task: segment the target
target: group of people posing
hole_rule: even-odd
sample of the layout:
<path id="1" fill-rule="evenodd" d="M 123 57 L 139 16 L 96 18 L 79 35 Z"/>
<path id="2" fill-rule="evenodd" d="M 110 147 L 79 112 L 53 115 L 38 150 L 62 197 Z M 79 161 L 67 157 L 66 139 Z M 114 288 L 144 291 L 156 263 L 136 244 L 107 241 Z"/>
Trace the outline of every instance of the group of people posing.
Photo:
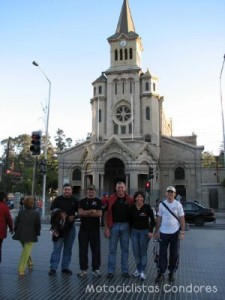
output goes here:
<path id="1" fill-rule="evenodd" d="M 107 203 L 104 203 L 104 235 L 109 241 L 107 273 L 107 279 L 115 278 L 116 266 L 117 246 L 119 241 L 121 250 L 121 262 L 120 260 L 121 273 L 124 278 L 130 278 L 128 263 L 129 253 L 129 243 L 130 239 L 135 260 L 136 268 L 131 275 L 138 277 L 142 280 L 146 280 L 146 270 L 148 259 L 147 253 L 148 249 L 148 245 L 151 238 L 159 239 L 160 248 L 159 257 L 158 272 L 155 281 L 160 282 L 164 280 L 164 274 L 168 267 L 169 273 L 169 280 L 174 282 L 174 274 L 178 266 L 179 252 L 179 240 L 184 238 L 184 230 L 185 226 L 183 209 L 181 204 L 175 200 L 176 190 L 171 186 L 166 189 L 166 199 L 159 204 L 156 221 L 152 208 L 144 202 L 145 196 L 142 191 L 137 191 L 132 198 L 126 193 L 126 186 L 124 182 L 117 182 L 115 189 L 115 193 L 108 197 Z M 75 226 L 76 218 L 80 218 L 80 226 L 78 235 L 79 247 L 79 258 L 80 270 L 77 274 L 78 278 L 86 277 L 89 266 L 88 255 L 89 245 L 91 250 L 91 266 L 93 276 L 100 277 L 101 257 L 100 221 L 102 216 L 103 210 L 102 201 L 96 197 L 96 189 L 94 185 L 89 185 L 87 191 L 87 196 L 78 202 L 72 195 L 72 188 L 70 184 L 63 185 L 63 194 L 55 198 L 50 207 L 51 213 L 51 230 L 53 245 L 53 249 L 50 259 L 50 263 L 49 276 L 54 276 L 61 261 L 61 273 L 68 275 L 73 275 L 69 267 L 72 255 L 72 250 L 76 235 L 76 228 Z M 31 251 L 33 243 L 37 241 L 37 237 L 40 233 L 40 217 L 38 213 L 30 213 L 31 209 L 30 205 L 26 205 L 26 197 L 24 201 L 26 214 L 20 211 L 15 223 L 16 228 L 14 238 L 20 240 L 23 247 L 19 267 L 19 275 L 24 275 L 27 267 L 32 267 Z M 29 232 L 22 231 L 21 227 L 25 226 L 25 222 L 32 224 L 34 237 L 29 240 L 22 238 L 22 234 L 27 236 Z M 167 255 L 168 247 L 170 248 L 169 255 L 169 260 L 167 260 Z"/>

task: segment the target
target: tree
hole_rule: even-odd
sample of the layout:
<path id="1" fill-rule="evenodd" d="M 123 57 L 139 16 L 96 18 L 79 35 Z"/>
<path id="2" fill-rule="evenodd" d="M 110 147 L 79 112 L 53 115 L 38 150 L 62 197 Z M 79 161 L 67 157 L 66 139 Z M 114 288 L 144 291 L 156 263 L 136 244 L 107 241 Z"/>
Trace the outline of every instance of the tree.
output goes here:
<path id="1" fill-rule="evenodd" d="M 54 138 L 56 143 L 56 149 L 60 151 L 67 150 L 65 149 L 71 148 L 72 143 L 72 139 L 70 138 L 66 138 L 66 137 L 63 130 L 62 129 L 58 129 L 56 133 L 57 134 Z"/>

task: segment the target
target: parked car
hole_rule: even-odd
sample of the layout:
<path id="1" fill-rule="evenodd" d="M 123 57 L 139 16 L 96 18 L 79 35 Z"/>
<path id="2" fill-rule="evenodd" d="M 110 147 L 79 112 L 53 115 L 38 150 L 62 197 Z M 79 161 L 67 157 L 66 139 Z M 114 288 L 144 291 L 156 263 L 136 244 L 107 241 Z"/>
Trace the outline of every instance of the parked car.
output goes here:
<path id="1" fill-rule="evenodd" d="M 188 223 L 193 223 L 197 226 L 203 226 L 205 222 L 214 222 L 215 220 L 215 215 L 213 209 L 205 207 L 195 201 L 196 202 L 183 202 L 182 204 L 184 209 L 185 217 L 185 221 Z"/>
<path id="2" fill-rule="evenodd" d="M 14 202 L 11 198 L 11 200 L 7 200 L 6 203 L 6 204 L 9 208 L 10 210 L 14 208 Z"/>

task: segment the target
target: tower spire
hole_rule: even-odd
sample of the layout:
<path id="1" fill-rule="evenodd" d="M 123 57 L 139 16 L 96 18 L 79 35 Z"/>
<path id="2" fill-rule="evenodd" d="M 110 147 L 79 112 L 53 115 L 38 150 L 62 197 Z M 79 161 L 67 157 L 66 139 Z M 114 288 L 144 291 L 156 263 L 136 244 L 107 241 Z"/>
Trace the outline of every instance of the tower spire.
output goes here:
<path id="1" fill-rule="evenodd" d="M 121 11 L 120 16 L 117 27 L 116 32 L 117 33 L 119 34 L 124 33 L 126 34 L 130 32 L 135 32 L 135 28 L 131 13 L 129 5 L 129 1 L 128 0 L 124 0 Z"/>

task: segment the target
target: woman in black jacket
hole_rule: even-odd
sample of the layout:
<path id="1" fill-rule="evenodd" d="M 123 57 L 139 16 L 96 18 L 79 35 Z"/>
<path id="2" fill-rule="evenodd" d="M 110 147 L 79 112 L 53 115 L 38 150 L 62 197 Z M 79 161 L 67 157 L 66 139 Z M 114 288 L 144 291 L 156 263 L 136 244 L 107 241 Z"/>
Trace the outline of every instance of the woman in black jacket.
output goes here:
<path id="1" fill-rule="evenodd" d="M 24 200 L 24 210 L 19 211 L 19 213 L 15 220 L 15 228 L 14 226 L 15 233 L 12 239 L 19 240 L 23 247 L 19 262 L 18 271 L 19 276 L 25 275 L 26 268 L 32 269 L 33 263 L 31 257 L 31 253 L 33 246 L 34 242 L 38 242 L 37 236 L 41 235 L 40 234 L 41 226 L 40 214 L 33 209 L 34 205 L 34 200 L 32 196 L 27 196 Z"/>

